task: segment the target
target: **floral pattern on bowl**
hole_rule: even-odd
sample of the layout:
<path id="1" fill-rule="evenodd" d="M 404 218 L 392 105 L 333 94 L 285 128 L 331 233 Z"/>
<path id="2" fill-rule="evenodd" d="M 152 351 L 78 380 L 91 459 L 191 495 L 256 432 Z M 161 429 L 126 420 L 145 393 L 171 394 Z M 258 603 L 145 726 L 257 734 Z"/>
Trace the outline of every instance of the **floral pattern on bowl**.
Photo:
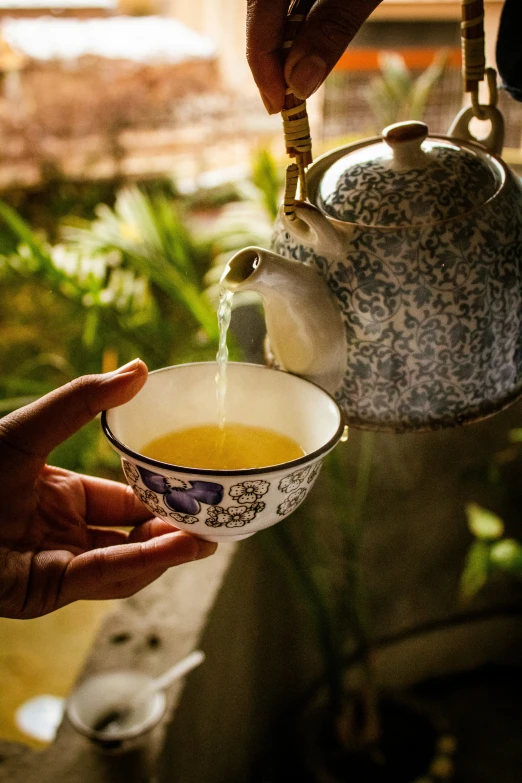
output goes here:
<path id="1" fill-rule="evenodd" d="M 173 521 L 178 525 L 195 525 L 202 522 L 210 528 L 240 528 L 252 523 L 266 508 L 266 503 L 262 500 L 270 491 L 279 498 L 276 509 L 277 517 L 285 517 L 294 511 L 305 498 L 320 472 L 322 461 L 318 461 L 309 466 L 284 474 L 275 482 L 258 479 L 247 480 L 230 485 L 227 491 L 224 485 L 215 482 L 187 480 L 164 476 L 122 458 L 123 471 L 137 497 L 157 516 Z M 232 504 L 221 505 L 226 493 L 232 500 Z"/>
<path id="2" fill-rule="evenodd" d="M 288 373 L 260 365 L 230 361 L 227 370 L 227 402 L 238 423 L 262 425 L 287 435 L 301 445 L 303 454 L 297 459 L 264 467 L 232 470 L 189 467 L 156 460 L 142 454 L 143 446 L 163 433 L 186 427 L 186 423 L 212 421 L 216 414 L 216 361 L 173 366 L 150 372 L 145 385 L 129 402 L 102 413 L 101 422 L 104 433 L 121 459 L 124 474 L 134 493 L 152 513 L 175 527 L 207 540 L 231 542 L 242 539 L 279 522 L 291 512 L 306 495 L 316 479 L 322 460 L 337 444 L 345 429 L 340 410 L 332 396 L 317 385 Z"/>

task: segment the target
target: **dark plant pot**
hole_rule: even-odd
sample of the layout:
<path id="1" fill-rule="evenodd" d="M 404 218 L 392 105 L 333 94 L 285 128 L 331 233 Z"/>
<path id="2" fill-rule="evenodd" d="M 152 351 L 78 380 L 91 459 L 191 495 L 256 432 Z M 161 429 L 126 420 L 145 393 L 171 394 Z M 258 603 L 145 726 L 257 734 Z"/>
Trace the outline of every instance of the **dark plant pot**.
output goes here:
<path id="1" fill-rule="evenodd" d="M 280 783 L 297 780 L 301 783 L 427 783 L 449 781 L 453 778 L 454 739 L 429 717 L 413 699 L 400 694 L 382 695 L 378 700 L 376 709 L 380 726 L 380 739 L 376 742 L 345 748 L 338 739 L 335 722 L 327 701 L 325 692 L 321 689 L 297 715 L 287 715 L 273 735 L 284 740 L 276 739 L 270 752 L 264 754 L 263 772 L 254 779 L 260 783 Z M 355 702 L 355 713 L 359 708 Z"/>

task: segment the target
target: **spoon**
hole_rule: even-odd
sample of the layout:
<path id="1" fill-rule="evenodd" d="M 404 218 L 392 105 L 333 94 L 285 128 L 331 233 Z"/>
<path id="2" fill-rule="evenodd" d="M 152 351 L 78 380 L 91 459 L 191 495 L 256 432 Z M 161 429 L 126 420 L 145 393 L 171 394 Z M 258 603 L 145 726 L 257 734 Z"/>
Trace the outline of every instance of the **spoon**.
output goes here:
<path id="1" fill-rule="evenodd" d="M 93 726 L 94 731 L 106 733 L 113 733 L 121 729 L 126 720 L 133 710 L 154 693 L 165 689 L 176 680 L 186 675 L 204 661 L 205 655 L 202 651 L 196 650 L 170 668 L 160 676 L 152 680 L 139 692 L 131 697 L 120 709 L 114 708 L 102 715 Z"/>

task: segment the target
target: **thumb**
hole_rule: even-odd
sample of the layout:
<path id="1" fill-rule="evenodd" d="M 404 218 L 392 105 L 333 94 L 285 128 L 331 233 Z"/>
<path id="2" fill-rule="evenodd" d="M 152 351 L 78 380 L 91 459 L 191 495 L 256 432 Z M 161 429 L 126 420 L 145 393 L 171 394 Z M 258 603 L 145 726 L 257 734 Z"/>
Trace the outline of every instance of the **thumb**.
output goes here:
<path id="1" fill-rule="evenodd" d="M 139 358 L 113 372 L 104 374 L 82 376 L 44 396 L 35 402 L 21 408 L 0 420 L 0 441 L 26 455 L 45 459 L 54 448 L 91 420 L 104 409 L 120 405 L 130 400 L 143 386 L 147 377 L 147 367 Z"/>
<path id="2" fill-rule="evenodd" d="M 289 51 L 284 70 L 286 83 L 295 95 L 302 99 L 306 99 L 318 88 L 335 65 L 365 20 L 379 4 L 381 0 L 326 0 L 315 3 Z"/>

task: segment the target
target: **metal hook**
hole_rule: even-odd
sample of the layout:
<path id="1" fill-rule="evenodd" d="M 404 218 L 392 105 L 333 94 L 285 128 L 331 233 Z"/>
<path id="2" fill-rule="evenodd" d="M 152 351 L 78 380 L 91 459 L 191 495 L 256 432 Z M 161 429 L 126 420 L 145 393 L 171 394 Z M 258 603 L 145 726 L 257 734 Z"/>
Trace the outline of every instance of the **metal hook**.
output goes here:
<path id="1" fill-rule="evenodd" d="M 478 86 L 471 94 L 472 105 L 464 108 L 458 113 L 447 134 L 459 139 L 473 141 L 479 143 L 489 152 L 500 155 L 502 151 L 504 142 L 504 119 L 497 106 L 498 99 L 497 80 L 497 74 L 495 68 L 487 68 L 486 72 L 489 100 L 487 104 L 480 104 L 478 94 Z M 483 121 L 489 120 L 491 124 L 491 129 L 487 137 L 483 139 L 478 139 L 469 132 L 469 124 L 474 117 Z"/>
<path id="2" fill-rule="evenodd" d="M 498 102 L 497 73 L 495 69 L 491 67 L 486 69 L 486 74 L 488 90 L 488 100 L 487 104 L 480 104 L 479 95 L 478 83 L 475 89 L 471 91 L 471 101 L 474 112 L 474 116 L 481 120 L 488 119 L 484 110 L 485 107 L 490 106 L 496 107 Z"/>

